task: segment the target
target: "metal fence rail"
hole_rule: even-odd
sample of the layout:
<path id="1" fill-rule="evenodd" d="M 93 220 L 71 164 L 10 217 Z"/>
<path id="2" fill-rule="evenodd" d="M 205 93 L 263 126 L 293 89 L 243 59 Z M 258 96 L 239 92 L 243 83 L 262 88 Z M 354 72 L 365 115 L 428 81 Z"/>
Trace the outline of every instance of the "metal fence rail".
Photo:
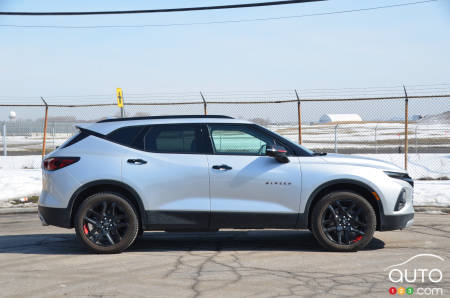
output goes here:
<path id="1" fill-rule="evenodd" d="M 361 154 L 391 161 L 405 168 L 412 166 L 414 171 L 419 171 L 417 164 L 428 154 L 443 155 L 450 153 L 450 94 L 418 94 L 414 92 L 406 93 L 407 89 L 391 94 L 384 94 L 377 96 L 343 96 L 317 97 L 294 90 L 282 94 L 276 93 L 241 94 L 211 93 L 203 92 L 180 99 L 171 95 L 156 96 L 148 99 L 144 97 L 130 101 L 124 100 L 124 116 L 131 116 L 207 114 L 223 114 L 256 122 L 280 134 L 313 150 L 336 153 Z M 83 122 L 94 122 L 105 118 L 120 117 L 120 110 L 115 103 L 52 104 L 44 101 L 33 104 L 0 104 L 0 115 L 2 130 L 1 148 L 4 155 L 35 155 L 52 151 L 65 140 L 76 132 L 73 124 Z M 320 123 L 320 116 L 328 114 L 348 114 L 353 113 L 361 115 L 363 121 L 343 121 Z M 450 158 L 441 157 L 437 159 L 432 159 L 432 172 L 439 176 L 450 176 Z M 13 109 L 17 115 L 17 120 L 8 120 L 7 115 Z M 47 122 L 45 115 L 48 110 Z M 44 139 L 44 132 L 48 133 Z"/>

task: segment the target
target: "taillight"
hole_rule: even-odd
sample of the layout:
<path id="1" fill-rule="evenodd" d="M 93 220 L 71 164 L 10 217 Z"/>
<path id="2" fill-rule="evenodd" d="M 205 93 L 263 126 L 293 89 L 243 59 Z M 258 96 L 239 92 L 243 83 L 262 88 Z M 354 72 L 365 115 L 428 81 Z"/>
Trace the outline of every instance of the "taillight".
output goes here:
<path id="1" fill-rule="evenodd" d="M 53 171 L 63 168 L 79 161 L 81 159 L 78 157 L 52 157 L 44 160 L 43 165 L 44 170 Z"/>

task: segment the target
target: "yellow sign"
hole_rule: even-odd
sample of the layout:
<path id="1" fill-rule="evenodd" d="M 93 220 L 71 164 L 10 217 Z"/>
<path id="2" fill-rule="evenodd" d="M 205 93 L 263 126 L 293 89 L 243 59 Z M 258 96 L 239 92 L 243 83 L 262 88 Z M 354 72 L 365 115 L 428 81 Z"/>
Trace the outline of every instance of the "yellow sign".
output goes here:
<path id="1" fill-rule="evenodd" d="M 117 96 L 117 105 L 122 108 L 123 108 L 123 92 L 121 88 L 117 88 L 116 90 Z"/>

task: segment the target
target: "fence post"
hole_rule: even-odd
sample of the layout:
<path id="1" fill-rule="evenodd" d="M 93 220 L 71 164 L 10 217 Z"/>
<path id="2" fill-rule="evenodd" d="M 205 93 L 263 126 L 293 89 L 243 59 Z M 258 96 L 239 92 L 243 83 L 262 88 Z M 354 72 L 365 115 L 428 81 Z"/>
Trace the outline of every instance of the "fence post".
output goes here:
<path id="1" fill-rule="evenodd" d="M 3 125 L 2 129 L 2 133 L 3 149 L 3 156 L 7 156 L 7 152 L 6 135 L 6 121 L 4 121 L 2 127 Z"/>
<path id="2" fill-rule="evenodd" d="M 377 138 L 377 134 L 378 122 L 375 127 L 375 153 L 378 154 L 378 149 Z"/>
<path id="3" fill-rule="evenodd" d="M 55 122 L 53 122 L 52 133 L 53 134 L 52 145 L 53 151 L 55 148 Z"/>
<path id="4" fill-rule="evenodd" d="M 405 96 L 405 127 L 404 146 L 404 166 L 405 170 L 407 170 L 408 158 L 408 97 L 406 89 L 407 88 L 403 85 L 404 92 Z"/>
<path id="5" fill-rule="evenodd" d="M 207 115 L 207 104 L 205 98 L 202 93 L 201 91 L 200 94 L 203 102 L 204 108 L 204 115 Z"/>
<path id="6" fill-rule="evenodd" d="M 335 153 L 338 153 L 337 144 L 337 129 L 339 124 L 336 124 L 335 127 L 335 140 L 334 145 L 335 149 Z"/>
<path id="7" fill-rule="evenodd" d="M 42 96 L 41 99 L 44 102 L 45 106 L 45 111 L 44 128 L 43 144 L 42 151 L 42 157 L 44 157 L 46 148 L 46 136 L 47 130 L 48 112 L 48 105 L 46 101 L 45 101 Z"/>
<path id="8" fill-rule="evenodd" d="M 418 141 L 417 130 L 419 125 L 416 123 L 415 132 L 415 145 L 416 149 L 415 147 L 416 155 L 418 152 Z M 417 159 L 417 156 L 416 157 Z"/>
<path id="9" fill-rule="evenodd" d="M 297 100 L 298 119 L 298 142 L 301 146 L 302 142 L 302 132 L 301 115 L 301 102 L 298 94 L 296 89 L 294 89 Z"/>

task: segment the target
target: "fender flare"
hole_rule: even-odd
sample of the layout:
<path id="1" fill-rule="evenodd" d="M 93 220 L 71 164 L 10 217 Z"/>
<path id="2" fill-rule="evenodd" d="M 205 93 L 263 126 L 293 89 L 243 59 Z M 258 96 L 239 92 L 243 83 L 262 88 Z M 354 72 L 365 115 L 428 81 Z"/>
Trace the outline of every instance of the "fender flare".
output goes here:
<path id="1" fill-rule="evenodd" d="M 144 226 L 147 221 L 145 210 L 142 200 L 138 194 L 133 188 L 126 184 L 122 182 L 115 180 L 109 180 L 103 179 L 105 180 L 97 180 L 89 182 L 79 187 L 72 195 L 69 201 L 67 208 L 67 213 L 71 224 L 72 219 L 72 215 L 74 204 L 79 195 L 86 190 L 93 187 L 100 186 L 106 186 L 110 185 L 122 188 L 131 193 L 138 206 L 138 212 L 140 216 L 141 226 Z"/>
<path id="2" fill-rule="evenodd" d="M 366 184 L 362 182 L 356 180 L 348 179 L 334 179 L 336 180 L 331 180 L 324 183 L 320 185 L 312 192 L 308 198 L 303 215 L 299 218 L 298 227 L 303 228 L 309 228 L 309 217 L 311 206 L 318 198 L 316 198 L 319 193 L 325 189 L 329 187 L 341 185 L 345 187 L 345 185 L 355 186 L 361 188 L 362 188 L 370 194 L 374 193 L 378 194 L 373 188 Z M 379 221 L 383 221 L 384 215 L 383 207 L 381 202 L 376 196 L 372 195 L 374 200 L 377 204 L 378 210 L 377 218 Z M 381 222 L 378 222 L 377 225 L 381 225 Z"/>

